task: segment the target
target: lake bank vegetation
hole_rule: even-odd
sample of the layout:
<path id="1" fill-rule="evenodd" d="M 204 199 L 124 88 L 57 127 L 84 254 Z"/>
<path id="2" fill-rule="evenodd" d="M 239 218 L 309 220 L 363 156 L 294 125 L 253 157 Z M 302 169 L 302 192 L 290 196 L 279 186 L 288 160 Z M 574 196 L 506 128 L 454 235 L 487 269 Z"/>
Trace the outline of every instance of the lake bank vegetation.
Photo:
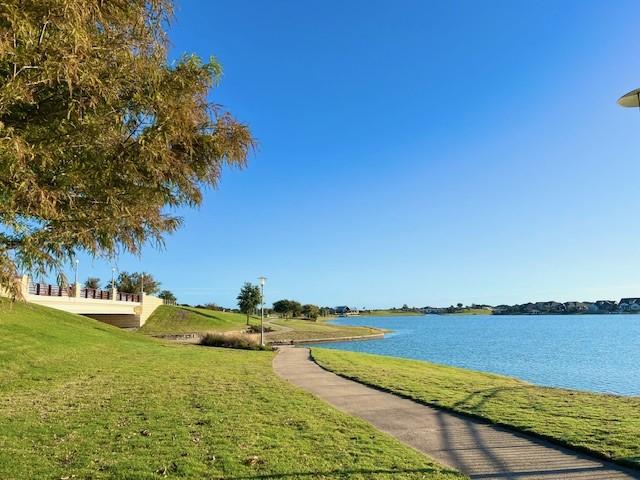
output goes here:
<path id="1" fill-rule="evenodd" d="M 320 319 L 315 322 L 303 319 L 279 318 L 270 320 L 269 324 L 274 330 L 267 335 L 267 341 L 280 344 L 289 343 L 334 340 L 343 340 L 360 338 L 365 337 L 380 337 L 384 335 L 385 331 L 380 329 L 362 326 L 337 325 L 330 322 L 326 319 Z"/>
<path id="2" fill-rule="evenodd" d="M 184 335 L 192 334 L 200 338 L 208 334 L 254 334 L 260 332 L 260 316 L 250 315 L 248 325 L 245 313 L 224 311 L 218 309 L 163 305 L 158 308 L 142 327 L 137 331 L 147 335 L 170 338 L 176 336 L 180 338 Z M 329 321 L 335 317 L 318 317 L 314 320 L 309 318 L 287 318 L 276 316 L 265 318 L 264 327 L 267 343 L 285 343 L 332 339 L 338 340 L 369 336 L 380 336 L 384 334 L 384 330 L 368 327 L 335 325 Z M 224 344 L 227 340 L 219 338 Z"/>
<path id="3" fill-rule="evenodd" d="M 200 340 L 199 344 L 203 346 L 211 347 L 230 348 L 246 350 L 272 350 L 272 348 L 260 344 L 259 337 L 257 334 L 230 332 L 215 332 L 205 334 Z"/>

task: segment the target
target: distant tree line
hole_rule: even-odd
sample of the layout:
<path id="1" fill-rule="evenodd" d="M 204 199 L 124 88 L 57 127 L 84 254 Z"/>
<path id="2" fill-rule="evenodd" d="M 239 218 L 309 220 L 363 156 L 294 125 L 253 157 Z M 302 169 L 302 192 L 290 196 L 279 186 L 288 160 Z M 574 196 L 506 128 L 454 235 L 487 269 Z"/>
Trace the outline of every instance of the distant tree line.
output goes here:
<path id="1" fill-rule="evenodd" d="M 106 289 L 116 288 L 118 292 L 136 294 L 143 291 L 149 295 L 155 295 L 164 300 L 171 302 L 176 302 L 176 296 L 169 290 L 160 290 L 161 282 L 155 279 L 152 274 L 145 272 L 127 272 L 125 271 L 120 273 L 113 283 L 110 281 L 103 286 Z M 98 289 L 102 288 L 101 278 L 96 277 L 88 277 L 82 286 L 87 289 Z"/>
<path id="2" fill-rule="evenodd" d="M 273 311 L 279 314 L 285 318 L 300 318 L 300 317 L 315 321 L 321 316 L 327 316 L 331 314 L 331 309 L 327 307 L 322 307 L 312 304 L 301 304 L 299 301 L 284 299 L 273 303 Z"/>

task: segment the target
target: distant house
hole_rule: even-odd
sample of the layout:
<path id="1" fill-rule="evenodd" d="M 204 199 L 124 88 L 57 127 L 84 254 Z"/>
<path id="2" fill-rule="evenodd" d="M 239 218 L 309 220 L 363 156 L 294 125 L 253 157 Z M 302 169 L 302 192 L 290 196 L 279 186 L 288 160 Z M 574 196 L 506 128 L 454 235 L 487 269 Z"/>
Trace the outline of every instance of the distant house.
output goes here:
<path id="1" fill-rule="evenodd" d="M 501 305 L 495 306 L 493 309 L 493 313 L 498 315 L 502 314 L 505 314 L 511 311 L 511 307 L 508 305 L 503 304 Z"/>
<path id="2" fill-rule="evenodd" d="M 619 311 L 631 311 L 636 312 L 640 311 L 640 298 L 622 298 L 619 303 Z"/>
<path id="3" fill-rule="evenodd" d="M 359 315 L 360 313 L 358 309 L 356 308 L 353 309 L 347 306 L 337 306 L 339 307 L 335 307 L 335 313 L 340 316 L 355 315 Z"/>
<path id="4" fill-rule="evenodd" d="M 426 306 L 421 309 L 421 312 L 425 314 L 439 314 L 446 313 L 446 308 L 434 307 Z"/>
<path id="5" fill-rule="evenodd" d="M 598 312 L 613 312 L 617 310 L 618 309 L 618 305 L 616 301 L 608 300 L 599 300 L 595 302 L 595 304 L 598 310 Z"/>
<path id="6" fill-rule="evenodd" d="M 536 302 L 534 305 L 536 309 L 542 312 L 549 313 L 562 313 L 566 312 L 566 308 L 564 304 L 554 301 L 547 301 L 545 302 Z"/>
<path id="7" fill-rule="evenodd" d="M 522 305 L 522 310 L 523 308 L 524 313 L 531 314 L 539 314 L 540 310 L 536 307 L 536 304 L 529 302 L 527 303 Z"/>
<path id="8" fill-rule="evenodd" d="M 581 302 L 571 301 L 569 302 L 565 302 L 564 305 L 566 309 L 567 312 L 572 313 L 586 313 L 589 309 L 588 305 L 584 302 Z"/>

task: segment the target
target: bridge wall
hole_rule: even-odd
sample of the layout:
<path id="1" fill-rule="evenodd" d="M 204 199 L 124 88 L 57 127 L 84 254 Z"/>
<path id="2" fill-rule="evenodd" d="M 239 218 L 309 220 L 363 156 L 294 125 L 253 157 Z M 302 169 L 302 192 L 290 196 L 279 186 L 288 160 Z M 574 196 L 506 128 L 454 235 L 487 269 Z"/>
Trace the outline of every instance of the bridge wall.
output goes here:
<path id="1" fill-rule="evenodd" d="M 158 307 L 163 304 L 163 300 L 152 295 L 142 294 L 139 302 L 119 300 L 115 288 L 111 291 L 110 298 L 87 298 L 80 295 L 81 291 L 79 283 L 70 290 L 56 290 L 57 295 L 39 295 L 31 293 L 29 287 L 30 283 L 28 277 L 24 276 L 20 280 L 22 294 L 26 302 L 45 306 L 93 318 L 118 327 L 127 328 L 137 328 L 142 326 Z"/>
<path id="2" fill-rule="evenodd" d="M 121 328 L 140 328 L 140 317 L 136 315 L 116 314 L 84 314 L 82 315 L 99 321 L 114 326 Z"/>
<path id="3" fill-rule="evenodd" d="M 141 304 L 140 302 L 129 302 L 109 300 L 92 299 L 88 298 L 59 296 L 60 297 L 27 294 L 24 299 L 28 302 L 62 310 L 69 312 L 83 315 L 90 314 L 125 314 L 134 315 Z"/>
<path id="4" fill-rule="evenodd" d="M 151 295 L 143 294 L 141 305 L 140 320 L 140 326 L 144 325 L 147 320 L 159 306 L 163 305 L 164 301 L 160 298 Z"/>

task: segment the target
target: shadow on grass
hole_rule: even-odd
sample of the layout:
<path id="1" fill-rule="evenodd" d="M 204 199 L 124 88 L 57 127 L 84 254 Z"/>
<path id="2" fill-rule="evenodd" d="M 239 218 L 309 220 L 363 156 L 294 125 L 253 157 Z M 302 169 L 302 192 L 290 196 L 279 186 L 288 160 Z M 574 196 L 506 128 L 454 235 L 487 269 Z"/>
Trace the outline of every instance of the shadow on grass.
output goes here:
<path id="1" fill-rule="evenodd" d="M 453 404 L 451 408 L 456 409 L 460 409 L 464 408 L 469 409 L 472 411 L 477 411 L 483 407 L 485 403 L 500 393 L 507 391 L 518 390 L 529 387 L 523 386 L 517 386 L 513 387 L 497 387 L 474 391 L 461 400 L 460 400 Z M 473 402 L 477 402 L 474 406 Z"/>
<path id="2" fill-rule="evenodd" d="M 476 390 L 450 406 L 440 406 L 436 404 L 425 404 L 434 410 L 435 419 L 442 444 L 441 450 L 446 453 L 446 463 L 466 473 L 473 479 L 505 479 L 542 478 L 552 480 L 559 478 L 640 478 L 640 474 L 630 462 L 638 461 L 638 457 L 630 457 L 623 459 L 629 464 L 620 466 L 610 463 L 611 459 L 602 457 L 596 452 L 585 451 L 579 447 L 568 445 L 556 438 L 546 438 L 535 433 L 518 430 L 517 427 L 495 424 L 488 418 L 484 418 L 476 413 L 484 407 L 486 403 L 504 392 L 535 388 L 525 384 L 524 386 L 496 387 Z M 387 394 L 411 400 L 424 405 L 425 403 L 401 392 L 395 392 L 375 384 L 370 384 L 355 377 L 341 376 Z M 528 445 L 514 444 L 505 436 L 506 445 L 495 445 L 493 435 L 497 432 L 504 432 L 546 449 L 532 448 Z M 470 439 L 469 446 L 461 446 L 459 438 Z M 479 463 L 486 472 L 472 473 L 478 470 Z M 314 362 L 311 351 L 308 360 Z M 581 463 L 587 460 L 594 463 Z M 455 419 L 464 421 L 458 423 Z M 470 449 L 474 454 L 469 455 Z"/>

